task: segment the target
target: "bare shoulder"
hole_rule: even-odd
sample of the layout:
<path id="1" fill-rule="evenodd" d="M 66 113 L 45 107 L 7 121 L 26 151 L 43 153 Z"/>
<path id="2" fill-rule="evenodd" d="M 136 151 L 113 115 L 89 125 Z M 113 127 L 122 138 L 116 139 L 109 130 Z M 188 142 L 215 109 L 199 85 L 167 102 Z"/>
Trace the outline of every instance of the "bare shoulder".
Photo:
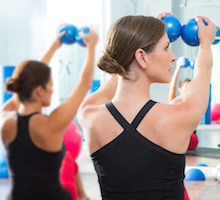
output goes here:
<path id="1" fill-rule="evenodd" d="M 47 116 L 40 113 L 39 114 L 35 114 L 35 115 L 31 117 L 30 122 L 30 126 L 31 124 L 32 129 L 36 130 L 40 130 L 38 131 L 35 132 L 43 132 L 43 130 L 45 130 L 49 131 L 51 127 L 52 122 L 51 124 L 50 120 L 51 119 Z"/>
<path id="2" fill-rule="evenodd" d="M 198 124 L 200 120 L 197 115 L 198 114 L 194 112 L 192 105 L 187 103 L 181 102 L 182 103 L 170 104 L 156 104 L 154 109 L 155 115 L 155 119 L 156 123 L 158 123 L 162 130 L 170 130 L 170 131 L 179 129 L 180 130 L 186 130 L 184 131 L 190 130 L 194 131 L 198 125 Z"/>
<path id="3" fill-rule="evenodd" d="M 78 113 L 78 119 L 82 122 L 87 119 L 90 120 L 92 119 L 94 115 L 98 115 L 99 112 L 102 111 L 105 106 L 106 103 L 109 102 L 109 99 L 105 98 L 98 98 L 93 96 L 95 95 L 92 94 L 84 100 L 79 108 Z"/>
<path id="4" fill-rule="evenodd" d="M 85 136 L 87 144 L 89 148 L 89 152 L 92 153 L 96 151 L 102 147 L 107 144 L 119 135 L 122 132 L 122 128 L 115 120 L 107 109 L 104 103 L 99 105 L 89 105 L 84 108 L 81 111 L 77 116 L 79 122 Z"/>
<path id="5" fill-rule="evenodd" d="M 103 112 L 105 108 L 105 104 L 103 103 L 101 104 L 88 104 L 80 107 L 79 112 L 78 110 L 78 114 L 77 116 L 79 121 L 82 125 L 82 126 L 86 125 L 93 124 L 96 119 L 102 116 Z"/>
<path id="6" fill-rule="evenodd" d="M 6 145 L 10 143 L 16 136 L 16 132 L 17 122 L 16 112 L 8 111 L 4 111 L 0 112 L 0 131 L 2 140 L 4 145 Z"/>
<path id="7" fill-rule="evenodd" d="M 148 137 L 151 141 L 168 150 L 172 152 L 179 153 L 183 153 L 186 151 L 189 141 L 191 135 L 198 125 L 199 121 L 195 120 L 193 114 L 192 116 L 190 112 L 187 104 L 161 104 L 157 103 L 153 108 L 144 120 L 146 123 L 140 128 L 140 132 L 146 133 L 146 137 Z"/>
<path id="8" fill-rule="evenodd" d="M 43 142 L 50 141 L 48 140 L 56 139 L 58 135 L 58 138 L 62 138 L 62 134 L 57 134 L 58 132 L 56 129 L 56 123 L 52 121 L 53 120 L 49 117 L 40 113 L 38 114 L 34 114 L 36 115 L 32 116 L 29 123 L 30 133 L 32 135 L 36 138 L 40 139 Z"/>
<path id="9" fill-rule="evenodd" d="M 14 122 L 16 119 L 16 112 L 14 111 L 1 111 L 0 114 L 0 126 L 3 127 L 4 125 L 9 123 L 9 124 Z"/>

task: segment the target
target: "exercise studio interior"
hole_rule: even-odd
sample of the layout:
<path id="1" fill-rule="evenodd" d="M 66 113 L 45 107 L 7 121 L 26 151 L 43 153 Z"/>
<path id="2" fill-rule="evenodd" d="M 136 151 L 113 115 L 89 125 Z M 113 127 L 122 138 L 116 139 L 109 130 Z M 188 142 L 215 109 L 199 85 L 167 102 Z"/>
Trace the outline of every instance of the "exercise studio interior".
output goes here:
<path id="1" fill-rule="evenodd" d="M 21 163 L 27 163 L 24 169 L 32 168 L 37 173 L 50 173 L 50 163 L 43 165 L 29 158 L 14 158 L 15 154 L 10 154 L 19 137 L 13 136 L 15 142 L 7 142 L 6 131 L 13 129 L 6 122 L 12 114 L 8 114 L 4 109 L 11 111 L 7 103 L 15 97 L 16 91 L 8 86 L 8 79 L 15 80 L 15 75 L 21 77 L 22 72 L 17 69 L 20 65 L 26 66 L 23 62 L 49 67 L 51 73 L 45 84 L 51 84 L 51 92 L 45 88 L 50 86 L 40 84 L 33 86 L 35 79 L 27 75 L 25 84 L 29 84 L 34 89 L 30 97 L 17 90 L 18 96 L 22 104 L 14 113 L 18 118 L 15 134 L 23 133 L 19 129 L 19 120 L 25 119 L 27 109 L 33 111 L 28 122 L 30 127 L 25 129 L 30 135 L 29 140 L 35 150 L 44 158 L 43 152 L 52 157 L 58 154 L 60 148 L 65 149 L 65 154 L 59 162 L 61 166 L 59 172 L 61 181 L 58 185 L 71 193 L 73 200 L 79 200 L 124 199 L 123 192 L 115 199 L 111 193 L 118 193 L 116 186 L 122 187 L 127 196 L 126 200 L 136 200 L 140 199 L 155 200 L 151 197 L 140 198 L 117 181 L 107 190 L 108 180 L 119 180 L 115 177 L 120 176 L 121 171 L 112 172 L 112 179 L 105 177 L 108 170 L 104 166 L 104 159 L 98 159 L 107 152 L 115 152 L 111 148 L 122 143 L 122 135 L 127 134 L 119 124 L 111 127 L 113 133 L 117 132 L 114 137 L 107 135 L 94 136 L 94 130 L 99 131 L 101 126 L 108 125 L 107 121 L 100 125 L 104 120 L 104 116 L 99 125 L 96 116 L 109 110 L 106 102 L 101 105 L 94 103 L 94 108 L 86 107 L 102 94 L 106 88 L 105 84 L 114 77 L 115 71 L 109 73 L 101 68 L 102 61 L 107 63 L 107 58 L 118 65 L 123 65 L 117 59 L 119 52 L 129 52 L 133 48 L 120 50 L 120 45 L 125 45 L 126 37 L 122 38 L 120 44 L 114 44 L 117 36 L 117 29 L 122 23 L 115 23 L 119 19 L 125 20 L 127 16 L 150 16 L 155 18 L 164 14 L 160 19 L 165 25 L 165 33 L 172 62 L 168 70 L 170 75 L 169 81 L 158 78 L 151 82 L 149 89 L 150 99 L 156 102 L 154 106 L 140 124 L 145 123 L 155 109 L 163 105 L 179 106 L 178 100 L 183 94 L 187 100 L 187 87 L 192 88 L 188 95 L 197 87 L 203 92 L 203 83 L 200 88 L 195 80 L 205 62 L 200 53 L 207 44 L 201 33 L 211 34 L 211 24 L 216 27 L 214 40 L 210 44 L 212 63 L 210 83 L 204 90 L 208 91 L 206 97 L 206 108 L 197 124 L 188 137 L 186 151 L 172 151 L 172 141 L 170 147 L 166 149 L 163 142 L 155 142 L 147 139 L 143 136 L 150 144 L 179 160 L 181 155 L 184 160 L 183 195 L 182 200 L 220 200 L 220 19 L 219 15 L 220 5 L 220 0 L 74 0 L 0 0 L 0 100 L 2 108 L 0 112 L 0 200 L 25 200 L 19 192 L 26 189 L 33 195 L 39 186 L 32 179 L 31 169 L 28 173 L 22 171 Z M 114 94 L 124 97 L 120 105 L 120 99 L 112 96 L 114 104 L 120 108 L 126 105 L 126 97 L 133 95 L 125 92 L 132 91 L 136 79 L 130 80 L 125 77 L 127 66 L 123 66 L 123 70 L 118 76 L 119 85 L 129 87 L 117 88 Z M 45 143 L 33 134 L 44 127 L 50 130 L 54 130 L 54 134 L 60 130 L 60 136 L 46 137 Z M 143 67 L 136 73 L 143 72 L 147 78 L 152 78 L 154 72 L 165 77 L 162 64 L 158 71 L 145 69 L 142 65 L 135 64 Z M 133 123 L 141 112 L 139 107 L 137 117 L 130 117 L 128 113 L 135 113 L 131 107 L 119 110 L 127 121 Z M 138 52 L 142 52 L 148 58 L 148 51 L 144 52 L 145 47 L 139 46 L 132 58 L 141 63 L 137 58 Z M 192 112 L 180 120 L 180 124 L 187 124 L 195 113 L 191 107 Z M 141 135 L 142 126 L 137 125 L 134 132 Z M 116 120 L 108 113 L 106 118 L 112 122 Z M 42 172 L 37 172 L 38 166 L 33 166 L 33 162 L 42 167 Z M 127 162 L 122 153 L 120 165 Z M 15 165 L 19 168 L 19 180 L 17 180 Z M 63 179 L 71 179 L 75 182 L 67 184 Z M 126 182 L 133 182 L 132 178 L 125 177 Z M 27 149 L 23 151 L 29 155 L 32 150 Z M 42 71 L 39 80 L 47 73 Z M 115 57 L 111 58 L 111 51 L 114 51 Z M 152 50 L 149 55 L 154 55 L 156 50 Z M 28 188 L 27 185 L 35 185 L 35 188 Z M 167 196 L 167 200 L 178 199 Z M 157 167 L 162 180 L 164 178 L 162 174 Z M 154 119 L 161 114 L 156 112 Z M 98 126 L 89 124 L 89 120 Z M 49 194 L 49 185 L 45 197 Z M 114 23 L 115 30 L 110 29 Z M 91 117 L 83 119 L 82 115 Z M 128 169 L 132 166 L 129 160 Z M 70 105 L 71 100 L 76 107 Z M 71 176 L 66 174 L 72 170 Z M 127 53 L 125 59 L 130 59 Z M 20 185 L 15 190 L 18 181 Z M 198 17 L 203 23 L 199 24 Z M 53 118 L 55 123 L 50 123 Z M 39 119 L 39 124 L 34 122 Z M 44 161 L 39 157 L 39 162 Z M 48 184 L 53 182 L 48 179 Z M 98 111 L 91 113 L 93 109 Z M 42 166 L 48 167 L 44 170 Z M 134 94 L 133 98 L 138 99 Z M 127 72 L 132 72 L 133 68 Z M 126 152 L 130 152 L 133 147 Z M 89 87 L 84 86 L 88 83 Z M 39 106 L 41 110 L 39 115 Z"/>

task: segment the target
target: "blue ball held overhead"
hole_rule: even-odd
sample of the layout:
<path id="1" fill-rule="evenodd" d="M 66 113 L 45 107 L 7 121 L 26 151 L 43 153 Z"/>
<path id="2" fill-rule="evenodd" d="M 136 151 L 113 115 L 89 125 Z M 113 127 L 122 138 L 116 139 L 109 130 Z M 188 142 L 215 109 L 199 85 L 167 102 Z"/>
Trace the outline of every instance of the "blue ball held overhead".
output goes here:
<path id="1" fill-rule="evenodd" d="M 180 36 L 181 32 L 181 24 L 177 18 L 172 15 L 166 15 L 162 20 L 166 25 L 166 29 L 170 42 L 173 42 L 174 41 Z"/>
<path id="2" fill-rule="evenodd" d="M 83 39 L 81 35 L 80 34 L 80 33 L 87 34 L 91 31 L 90 30 L 89 27 L 83 27 L 79 29 L 78 30 L 75 36 L 76 42 L 80 45 L 84 47 L 87 45 L 83 42 Z"/>
<path id="3" fill-rule="evenodd" d="M 63 32 L 64 31 L 67 33 L 60 39 L 62 43 L 68 44 L 72 44 L 75 43 L 76 40 L 75 37 L 77 31 L 77 27 L 73 25 L 69 24 L 66 24 L 64 25 L 60 28 L 59 33 Z"/>
<path id="4" fill-rule="evenodd" d="M 195 60 L 194 59 L 190 61 L 186 58 L 184 58 L 184 60 L 185 64 L 180 66 L 183 68 L 187 68 L 188 66 L 192 69 L 194 69 Z"/>
<path id="5" fill-rule="evenodd" d="M 189 169 L 185 174 L 185 180 L 196 181 L 200 181 L 205 180 L 205 176 L 203 172 L 200 170 L 196 168 L 191 168 L 193 169 Z"/>
<path id="6" fill-rule="evenodd" d="M 187 58 L 184 58 L 184 60 L 185 64 L 180 66 L 183 68 L 187 68 L 188 67 L 190 62 L 189 61 Z"/>
<path id="7" fill-rule="evenodd" d="M 182 26 L 181 33 L 182 38 L 185 43 L 191 46 L 199 46 L 199 41 L 197 33 L 198 31 L 198 26 L 194 18 L 193 18 L 191 19 L 190 19 Z M 206 25 L 207 25 L 204 21 L 202 22 Z"/>
<path id="8" fill-rule="evenodd" d="M 61 42 L 67 44 L 72 44 L 76 42 L 80 45 L 84 47 L 87 45 L 83 42 L 83 39 L 80 33 L 87 34 L 91 31 L 90 30 L 88 27 L 83 27 L 79 29 L 77 29 L 77 27 L 73 25 L 69 24 L 66 24 L 64 25 L 60 28 L 59 33 L 63 32 L 64 31 L 67 33 L 62 37 L 61 38 Z"/>

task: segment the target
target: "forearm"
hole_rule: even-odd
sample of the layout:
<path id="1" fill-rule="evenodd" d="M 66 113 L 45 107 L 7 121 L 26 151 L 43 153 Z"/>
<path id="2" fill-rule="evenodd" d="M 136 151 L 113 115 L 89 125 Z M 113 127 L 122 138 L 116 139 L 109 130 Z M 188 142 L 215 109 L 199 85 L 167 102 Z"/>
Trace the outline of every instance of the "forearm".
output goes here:
<path id="1" fill-rule="evenodd" d="M 194 77 L 201 76 L 203 75 L 205 79 L 204 81 L 208 81 L 210 84 L 211 76 L 211 72 L 213 64 L 213 60 L 211 48 L 210 44 L 204 44 L 203 46 L 202 44 L 199 50 L 198 55 L 196 59 L 194 70 Z"/>
<path id="2" fill-rule="evenodd" d="M 13 97 L 8 100 L 3 106 L 1 110 L 4 111 L 17 111 L 20 105 L 20 102 L 17 96 L 17 94 L 14 94 Z"/>
<path id="3" fill-rule="evenodd" d="M 172 101 L 176 96 L 176 88 L 178 75 L 179 71 L 179 67 L 177 66 L 176 65 L 176 70 L 175 70 L 170 84 L 170 88 L 168 98 L 168 102 Z"/>
<path id="4" fill-rule="evenodd" d="M 168 102 L 171 102 L 176 96 L 176 87 L 171 88 L 170 86 L 170 89 L 168 97 Z"/>
<path id="5" fill-rule="evenodd" d="M 94 72 L 95 68 L 94 70 L 95 60 L 95 44 L 93 47 L 92 45 L 87 47 L 88 48 L 86 57 L 85 62 L 81 71 L 80 78 L 79 84 L 80 83 L 86 85 L 88 88 L 89 89 L 92 83 Z"/>
<path id="6" fill-rule="evenodd" d="M 118 78 L 120 78 L 116 75 L 111 75 L 111 77 L 103 84 L 102 85 L 96 93 L 97 93 L 97 98 L 104 99 L 106 99 L 107 102 L 111 100 L 114 96 L 115 95 L 118 84 Z"/>
<path id="7" fill-rule="evenodd" d="M 42 58 L 41 61 L 42 62 L 46 64 L 50 64 L 49 63 L 51 60 L 53 56 L 58 48 L 56 43 L 54 41 L 51 46 L 50 46 L 48 50 Z"/>
<path id="8" fill-rule="evenodd" d="M 213 64 L 212 57 L 211 48 L 210 44 L 205 46 L 201 46 L 199 50 L 194 69 L 194 77 L 193 79 L 187 87 L 183 95 L 183 99 L 184 99 L 191 104 L 192 104 L 195 109 L 195 110 L 199 110 L 197 112 L 202 114 L 206 111 L 208 103 L 210 90 L 211 73 L 212 67 L 212 62 Z"/>
<path id="9" fill-rule="evenodd" d="M 194 71 L 194 78 L 198 77 L 198 76 L 202 78 L 201 81 L 202 83 L 200 84 L 208 84 L 209 85 L 211 77 L 211 73 L 213 62 L 212 52 L 211 49 L 211 45 L 214 40 L 216 33 L 216 28 L 215 24 L 211 22 L 208 18 L 200 16 L 197 16 L 196 19 L 197 25 L 198 23 L 198 37 L 200 44 L 199 52 L 198 53 L 195 64 Z M 203 22 L 204 21 L 205 21 L 207 25 L 206 27 Z"/>
<path id="10" fill-rule="evenodd" d="M 114 96 L 115 95 L 118 84 L 118 76 L 114 75 L 112 75 L 106 82 L 101 85 L 97 91 L 93 93 L 85 99 L 86 100 L 82 103 L 81 108 L 86 107 L 88 105 L 97 105 L 104 104 L 110 101 Z"/>

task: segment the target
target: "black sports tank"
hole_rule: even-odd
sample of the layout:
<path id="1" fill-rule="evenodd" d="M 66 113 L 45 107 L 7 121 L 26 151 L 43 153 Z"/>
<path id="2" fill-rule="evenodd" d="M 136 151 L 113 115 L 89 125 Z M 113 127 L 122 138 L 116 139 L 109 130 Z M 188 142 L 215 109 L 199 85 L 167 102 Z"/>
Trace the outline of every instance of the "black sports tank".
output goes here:
<path id="1" fill-rule="evenodd" d="M 62 161 L 65 154 L 65 144 L 60 151 L 52 153 L 42 150 L 35 146 L 31 140 L 29 134 L 29 121 L 30 117 L 37 113 L 22 116 L 17 113 L 17 136 L 13 142 L 6 146 L 6 155 L 9 169 L 10 185 L 10 191 L 7 200 L 68 200 L 72 200 L 71 194 L 65 189 L 61 186 L 59 176 L 59 172 Z"/>
<path id="2" fill-rule="evenodd" d="M 131 124 L 128 123 L 111 102 L 107 103 L 106 106 L 113 116 L 124 129 L 122 133 L 112 141 L 91 155 L 98 178 L 101 190 L 102 199 L 109 200 L 184 200 L 184 187 L 183 183 L 185 164 L 185 154 L 177 154 L 169 151 L 155 144 L 142 135 L 136 129 L 144 117 L 156 102 L 150 100 L 144 105 Z"/>

